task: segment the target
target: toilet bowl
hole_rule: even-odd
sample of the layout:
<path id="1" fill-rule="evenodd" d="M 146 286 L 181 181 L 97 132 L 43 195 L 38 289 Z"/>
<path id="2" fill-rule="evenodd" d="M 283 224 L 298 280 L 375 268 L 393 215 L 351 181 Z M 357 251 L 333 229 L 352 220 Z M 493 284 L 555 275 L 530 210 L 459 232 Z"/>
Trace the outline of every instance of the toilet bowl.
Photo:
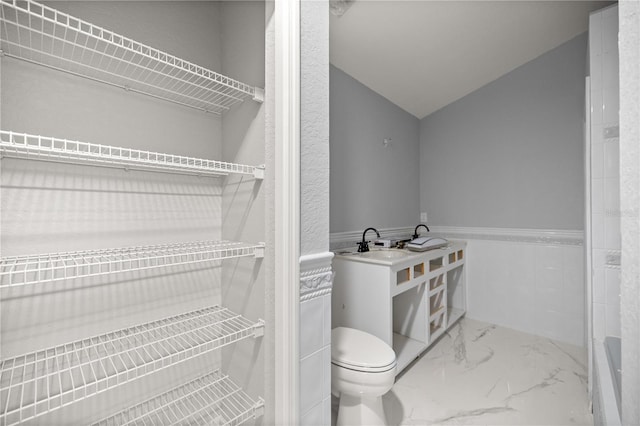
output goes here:
<path id="1" fill-rule="evenodd" d="M 332 354 L 331 365 L 331 381 L 332 393 L 340 399 L 338 411 L 337 426 L 358 425 L 382 426 L 387 424 L 382 403 L 382 396 L 391 389 L 394 383 L 396 372 L 396 358 L 393 349 L 382 340 L 368 333 L 355 329 L 339 327 L 332 330 L 331 350 Z"/>

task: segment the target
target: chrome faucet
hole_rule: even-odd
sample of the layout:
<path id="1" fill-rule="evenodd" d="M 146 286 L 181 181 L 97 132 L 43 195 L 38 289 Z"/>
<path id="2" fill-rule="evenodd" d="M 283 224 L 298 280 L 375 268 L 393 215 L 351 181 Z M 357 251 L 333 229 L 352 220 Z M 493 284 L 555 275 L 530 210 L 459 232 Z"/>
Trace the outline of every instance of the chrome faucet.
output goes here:
<path id="1" fill-rule="evenodd" d="M 358 243 L 358 252 L 368 252 L 369 250 L 368 243 L 365 239 L 365 236 L 368 231 L 371 230 L 375 231 L 378 238 L 380 238 L 380 234 L 379 233 L 375 228 L 369 227 L 363 232 L 362 241 Z"/>
<path id="2" fill-rule="evenodd" d="M 417 225 L 414 231 L 414 233 L 412 237 L 414 239 L 418 238 L 418 229 L 421 227 L 427 228 L 426 229 L 429 233 L 430 231 L 430 230 L 427 225 L 423 224 L 418 224 L 420 225 Z"/>

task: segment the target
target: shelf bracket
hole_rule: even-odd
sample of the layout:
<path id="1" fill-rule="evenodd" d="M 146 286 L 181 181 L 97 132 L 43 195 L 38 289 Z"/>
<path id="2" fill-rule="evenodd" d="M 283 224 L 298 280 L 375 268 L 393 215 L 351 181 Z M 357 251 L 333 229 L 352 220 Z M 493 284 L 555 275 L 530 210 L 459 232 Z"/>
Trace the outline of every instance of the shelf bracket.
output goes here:
<path id="1" fill-rule="evenodd" d="M 265 167 L 264 163 L 263 165 L 261 165 L 254 167 L 254 178 L 257 179 L 264 179 Z"/>
<path id="2" fill-rule="evenodd" d="M 253 332 L 253 337 L 256 338 L 264 336 L 264 333 L 265 321 L 261 319 L 259 319 L 257 323 L 254 325 Z"/>
<path id="3" fill-rule="evenodd" d="M 265 402 L 263 398 L 259 397 L 257 402 L 256 402 L 254 406 L 254 410 L 253 414 L 255 419 L 264 415 L 264 408 Z"/>
<path id="4" fill-rule="evenodd" d="M 264 89 L 257 87 L 254 88 L 254 93 L 253 100 L 257 102 L 262 103 L 264 102 L 264 98 L 265 94 Z"/>
<path id="5" fill-rule="evenodd" d="M 264 258 L 266 244 L 263 242 L 258 242 L 259 246 L 254 248 L 254 254 L 255 258 Z"/>

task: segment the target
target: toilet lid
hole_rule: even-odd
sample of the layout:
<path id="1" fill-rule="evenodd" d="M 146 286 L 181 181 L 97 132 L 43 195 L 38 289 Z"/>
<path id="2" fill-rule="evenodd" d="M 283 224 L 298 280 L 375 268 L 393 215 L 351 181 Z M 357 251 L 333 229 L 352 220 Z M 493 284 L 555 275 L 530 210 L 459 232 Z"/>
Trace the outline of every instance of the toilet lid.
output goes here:
<path id="1" fill-rule="evenodd" d="M 396 358 L 395 353 L 392 348 L 379 338 L 368 333 L 356 329 L 339 327 L 332 330 L 331 353 L 332 351 L 332 363 L 339 366 L 361 371 L 378 372 L 388 371 L 396 366 Z"/>

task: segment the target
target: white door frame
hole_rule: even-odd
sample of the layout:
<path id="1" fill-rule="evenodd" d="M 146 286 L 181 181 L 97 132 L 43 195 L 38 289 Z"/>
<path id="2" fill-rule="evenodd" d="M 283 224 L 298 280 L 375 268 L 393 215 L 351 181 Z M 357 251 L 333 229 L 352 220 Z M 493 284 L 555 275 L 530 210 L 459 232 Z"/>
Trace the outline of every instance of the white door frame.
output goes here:
<path id="1" fill-rule="evenodd" d="M 275 119 L 276 123 L 275 158 L 275 339 L 275 424 L 280 425 L 299 425 L 299 295 L 300 285 L 299 268 L 300 246 L 300 43 L 300 0 L 275 0 Z"/>
<path id="2" fill-rule="evenodd" d="M 586 286 L 585 310 L 587 329 L 586 334 L 586 338 L 588 366 L 588 394 L 591 401 L 593 385 L 593 364 L 592 360 L 593 340 L 593 326 L 592 313 L 593 309 L 592 292 L 592 233 L 591 229 L 592 221 L 591 196 L 592 185 L 591 178 L 591 151 L 592 147 L 591 140 L 591 109 L 590 76 L 585 77 L 585 128 L 584 133 L 585 199 L 584 234 L 584 256 L 585 263 L 584 270 L 584 274 Z"/>

